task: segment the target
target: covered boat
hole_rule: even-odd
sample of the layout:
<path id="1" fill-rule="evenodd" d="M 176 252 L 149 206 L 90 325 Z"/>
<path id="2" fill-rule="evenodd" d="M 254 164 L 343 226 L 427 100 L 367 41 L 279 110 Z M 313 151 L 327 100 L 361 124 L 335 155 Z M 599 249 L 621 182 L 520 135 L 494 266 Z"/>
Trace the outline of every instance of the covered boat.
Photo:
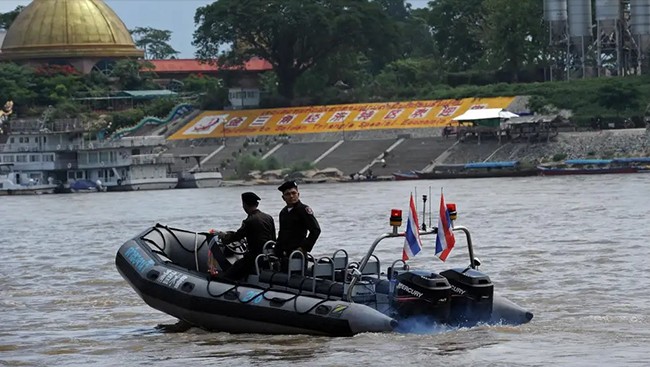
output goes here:
<path id="1" fill-rule="evenodd" d="M 501 162 L 479 162 L 460 164 L 448 164 L 436 165 L 429 171 L 415 171 L 419 179 L 446 179 L 469 178 L 515 177 L 525 177 L 537 175 L 537 170 L 533 167 L 528 167 L 523 165 L 518 161 L 505 161 Z"/>
<path id="2" fill-rule="evenodd" d="M 644 161 L 640 158 L 628 160 L 621 158 L 619 159 L 577 159 L 565 160 L 564 162 L 541 165 L 538 166 L 539 174 L 545 176 L 570 175 L 601 174 L 612 174 L 635 173 L 639 171 L 638 165 Z"/>
<path id="3" fill-rule="evenodd" d="M 297 251 L 291 254 L 285 270 L 279 271 L 270 250 L 272 242 L 267 243 L 264 253 L 256 258 L 256 272 L 240 283 L 208 275 L 209 247 L 214 252 L 218 269 L 227 269 L 245 250 L 245 242 L 222 246 L 217 237 L 205 232 L 194 232 L 156 224 L 123 244 L 116 255 L 116 268 L 146 303 L 152 307 L 193 325 L 209 330 L 237 333 L 300 334 L 335 336 L 349 336 L 364 332 L 410 331 L 436 325 L 471 326 L 478 323 L 519 325 L 530 321 L 534 315 L 516 304 L 494 294 L 493 285 L 489 277 L 478 270 L 479 262 L 474 256 L 470 233 L 465 227 L 455 226 L 454 231 L 466 234 L 470 263 L 466 268 L 449 269 L 439 273 L 413 269 L 398 256 L 383 273 L 380 261 L 374 252 L 381 241 L 388 238 L 405 237 L 394 224 L 393 231 L 380 235 L 360 261 L 351 261 L 343 248 L 330 256 L 316 259 Z M 419 232 L 421 236 L 436 234 L 437 229 Z M 393 225 L 398 218 L 401 225 L 401 210 L 398 216 L 390 217 Z"/>

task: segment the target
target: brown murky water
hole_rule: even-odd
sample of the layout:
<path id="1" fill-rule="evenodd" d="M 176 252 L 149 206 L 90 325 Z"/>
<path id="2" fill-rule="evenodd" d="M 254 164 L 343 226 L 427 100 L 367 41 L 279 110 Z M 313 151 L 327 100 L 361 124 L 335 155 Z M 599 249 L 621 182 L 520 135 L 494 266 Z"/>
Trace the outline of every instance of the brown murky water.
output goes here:
<path id="1" fill-rule="evenodd" d="M 157 222 L 194 230 L 237 228 L 244 216 L 239 203 L 239 193 L 252 190 L 262 197 L 261 208 L 277 217 L 283 203 L 275 187 L 229 188 L 0 198 L 0 243 L 2 254 L 0 269 L 0 365 L 12 366 L 235 365 L 294 366 L 385 365 L 539 366 L 646 365 L 650 333 L 649 283 L 646 260 L 649 256 L 650 174 L 587 177 L 461 180 L 308 185 L 301 186 L 302 200 L 312 206 L 324 230 L 314 252 L 325 256 L 342 246 L 359 259 L 376 236 L 388 230 L 389 209 L 407 207 L 409 194 L 417 185 L 418 197 L 432 187 L 434 212 L 437 206 L 440 187 L 444 186 L 446 200 L 458 203 L 459 223 L 472 229 L 476 255 L 484 262 L 481 269 L 492 277 L 496 291 L 536 313 L 532 323 L 519 327 L 486 327 L 431 330 L 418 334 L 364 334 L 348 338 L 211 334 L 195 328 L 182 332 L 171 332 L 159 326 L 175 324 L 175 319 L 146 306 L 115 270 L 114 255 L 124 241 Z M 457 247 L 446 265 L 432 259 L 432 239 L 414 264 L 438 270 L 467 263 L 463 246 Z M 380 257 L 399 257 L 402 245 L 397 239 L 378 250 Z"/>

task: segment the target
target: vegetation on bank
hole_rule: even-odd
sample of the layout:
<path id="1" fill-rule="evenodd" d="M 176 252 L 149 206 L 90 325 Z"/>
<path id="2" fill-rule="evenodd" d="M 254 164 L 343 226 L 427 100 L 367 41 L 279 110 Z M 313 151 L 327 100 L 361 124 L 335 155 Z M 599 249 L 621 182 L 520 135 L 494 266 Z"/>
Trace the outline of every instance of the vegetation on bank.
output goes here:
<path id="1" fill-rule="evenodd" d="M 258 1 L 218 0 L 196 11 L 194 41 L 199 59 L 215 61 L 223 66 L 234 66 L 251 57 L 261 57 L 271 62 L 275 68 L 261 76 L 263 108 L 284 106 L 525 95 L 531 96 L 530 107 L 533 111 L 543 113 L 558 109 L 573 110 L 575 123 L 586 124 L 598 117 L 605 121 L 629 118 L 640 121 L 650 100 L 650 78 L 646 76 L 630 76 L 550 82 L 543 82 L 551 66 L 564 58 L 547 43 L 548 31 L 543 20 L 543 2 L 538 0 L 436 0 L 421 8 L 413 9 L 403 0 L 341 0 L 333 3 L 316 0 L 265 0 L 262 8 Z M 109 75 L 98 73 L 81 75 L 65 66 L 31 68 L 0 62 L 0 103 L 12 98 L 18 116 L 38 115 L 49 106 L 55 106 L 55 117 L 79 117 L 93 119 L 99 114 L 106 114 L 113 130 L 132 125 L 145 116 L 164 117 L 173 105 L 188 98 L 202 109 L 221 109 L 227 105 L 227 87 L 232 81 L 196 75 L 182 81 L 180 98 L 135 104 L 132 109 L 117 112 L 97 107 L 79 98 L 102 97 L 116 91 L 158 89 L 155 72 L 145 61 L 119 61 Z M 169 46 L 170 32 L 139 26 L 132 31 L 138 45 L 146 49 L 148 57 L 171 57 L 177 52 Z M 0 16 L 0 27 L 8 27 L 20 9 Z M 595 55 L 589 54 L 585 63 L 591 67 L 595 65 Z M 569 74 L 580 65 L 563 65 L 564 72 Z M 616 66 L 605 64 L 613 74 Z M 615 55 L 601 55 L 610 60 Z"/>

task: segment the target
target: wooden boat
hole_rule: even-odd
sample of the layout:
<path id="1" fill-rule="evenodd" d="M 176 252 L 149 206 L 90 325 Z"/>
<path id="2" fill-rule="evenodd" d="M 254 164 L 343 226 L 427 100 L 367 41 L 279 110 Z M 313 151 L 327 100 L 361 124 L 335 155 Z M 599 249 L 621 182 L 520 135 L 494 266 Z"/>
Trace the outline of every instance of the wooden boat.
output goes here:
<path id="1" fill-rule="evenodd" d="M 623 158 L 617 159 L 577 159 L 569 160 L 559 163 L 543 165 L 538 165 L 539 174 L 545 176 L 568 175 L 603 174 L 612 174 L 635 173 L 639 171 L 639 167 Z"/>
<path id="2" fill-rule="evenodd" d="M 417 179 L 419 178 L 416 172 L 415 171 L 411 171 L 405 172 L 397 171 L 399 172 L 393 172 L 392 175 L 394 180 L 410 180 Z"/>
<path id="3" fill-rule="evenodd" d="M 432 170 L 427 172 L 421 171 L 415 171 L 419 179 L 446 179 L 469 178 L 509 177 L 517 177 L 534 176 L 538 174 L 536 168 L 522 166 L 519 161 L 502 161 L 498 162 L 481 162 L 462 164 L 451 164 L 434 166 Z"/>

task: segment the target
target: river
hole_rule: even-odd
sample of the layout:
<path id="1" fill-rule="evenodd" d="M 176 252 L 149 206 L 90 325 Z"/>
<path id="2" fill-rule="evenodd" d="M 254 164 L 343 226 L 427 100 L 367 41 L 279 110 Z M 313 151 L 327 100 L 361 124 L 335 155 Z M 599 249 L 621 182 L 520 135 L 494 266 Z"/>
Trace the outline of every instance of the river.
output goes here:
<path id="1" fill-rule="evenodd" d="M 262 197 L 260 208 L 276 217 L 283 204 L 275 187 L 266 186 L 114 193 L 0 197 L 0 231 L 2 258 L 0 269 L 0 366 L 171 366 L 188 365 L 339 366 L 343 365 L 540 366 L 646 365 L 650 340 L 650 277 L 647 269 L 650 208 L 650 174 L 620 175 L 352 183 L 301 185 L 301 199 L 312 207 L 324 230 L 313 253 L 330 256 L 336 248 L 345 247 L 353 259 L 361 257 L 376 236 L 390 230 L 388 219 L 391 208 L 407 209 L 409 193 L 417 189 L 419 206 L 421 195 L 432 191 L 434 213 L 438 205 L 440 188 L 444 187 L 446 201 L 458 204 L 458 222 L 472 231 L 475 253 L 482 261 L 481 270 L 491 276 L 496 292 L 531 310 L 536 315 L 530 323 L 519 327 L 501 326 L 431 330 L 416 334 L 363 334 L 348 338 L 211 333 L 196 328 L 176 333 L 161 326 L 174 324 L 176 320 L 147 306 L 115 270 L 114 259 L 119 245 L 156 222 L 193 230 L 236 229 L 244 217 L 239 198 L 240 192 L 252 190 Z M 423 253 L 413 259 L 413 264 L 439 270 L 468 265 L 465 243 L 460 234 L 456 246 L 446 264 L 433 258 L 433 238 L 425 240 Z M 395 240 L 378 249 L 379 258 L 396 259 L 401 255 L 402 241 Z"/>

